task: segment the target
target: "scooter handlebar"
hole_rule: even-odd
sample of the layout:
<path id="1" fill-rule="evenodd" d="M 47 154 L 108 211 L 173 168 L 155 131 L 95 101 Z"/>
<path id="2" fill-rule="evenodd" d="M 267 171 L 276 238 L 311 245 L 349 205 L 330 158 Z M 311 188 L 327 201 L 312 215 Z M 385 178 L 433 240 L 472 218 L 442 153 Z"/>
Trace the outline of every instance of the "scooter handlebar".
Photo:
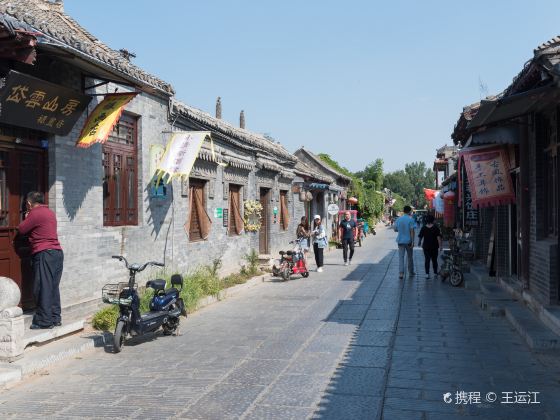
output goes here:
<path id="1" fill-rule="evenodd" d="M 129 266 L 128 262 L 125 257 L 116 255 L 112 256 L 113 259 L 117 259 L 122 262 L 123 260 L 124 262 L 126 267 L 128 268 Z"/>

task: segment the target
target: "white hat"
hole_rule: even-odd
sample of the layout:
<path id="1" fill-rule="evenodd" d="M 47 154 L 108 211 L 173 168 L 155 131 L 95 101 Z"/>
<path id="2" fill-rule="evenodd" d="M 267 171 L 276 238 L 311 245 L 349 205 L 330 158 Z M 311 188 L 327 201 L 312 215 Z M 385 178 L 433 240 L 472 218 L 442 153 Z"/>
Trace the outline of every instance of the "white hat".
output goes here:
<path id="1" fill-rule="evenodd" d="M 314 216 L 313 220 L 317 219 L 321 219 L 321 216 L 317 214 L 317 215 Z"/>

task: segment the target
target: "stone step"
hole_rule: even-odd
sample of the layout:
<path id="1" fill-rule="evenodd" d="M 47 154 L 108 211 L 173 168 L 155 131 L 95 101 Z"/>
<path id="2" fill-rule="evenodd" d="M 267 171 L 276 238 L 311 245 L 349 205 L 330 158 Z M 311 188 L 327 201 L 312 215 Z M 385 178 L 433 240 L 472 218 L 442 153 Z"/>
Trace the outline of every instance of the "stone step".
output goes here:
<path id="1" fill-rule="evenodd" d="M 505 306 L 505 315 L 508 320 L 517 331 L 525 340 L 531 349 L 538 351 L 552 351 L 560 349 L 560 336 L 556 335 L 541 322 L 537 318 L 528 308 L 519 304 L 510 304 Z"/>
<path id="2" fill-rule="evenodd" d="M 40 344 L 55 340 L 70 334 L 83 330 L 84 326 L 84 319 L 65 321 L 64 320 L 62 326 L 49 329 L 44 329 L 32 330 L 28 328 L 31 324 L 31 320 L 26 318 L 32 318 L 32 315 L 24 315 L 25 320 L 24 343 L 24 348 L 32 344 Z"/>

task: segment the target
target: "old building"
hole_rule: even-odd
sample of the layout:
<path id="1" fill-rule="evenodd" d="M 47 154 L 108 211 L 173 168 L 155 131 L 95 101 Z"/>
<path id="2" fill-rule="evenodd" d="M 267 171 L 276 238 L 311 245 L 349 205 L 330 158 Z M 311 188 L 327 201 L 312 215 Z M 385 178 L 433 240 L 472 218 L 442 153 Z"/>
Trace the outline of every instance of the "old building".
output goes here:
<path id="1" fill-rule="evenodd" d="M 232 125 L 221 119 L 174 100 L 171 106 L 171 117 L 174 121 L 174 129 L 189 130 L 210 131 L 214 140 L 217 160 L 213 160 L 208 144 L 204 145 L 188 181 L 189 186 L 182 185 L 182 194 L 188 197 L 188 193 L 200 188 L 204 199 L 204 210 L 211 214 L 218 208 L 228 209 L 229 223 L 212 223 L 211 231 L 206 241 L 201 238 L 199 234 L 190 235 L 187 248 L 189 263 L 202 263 L 210 257 L 215 258 L 222 257 L 224 263 L 230 264 L 229 270 L 238 269 L 240 263 L 245 263 L 242 257 L 252 249 L 256 249 L 262 255 L 276 254 L 279 250 L 288 246 L 289 241 L 294 239 L 299 218 L 304 214 L 304 203 L 292 189 L 292 183 L 296 175 L 294 171 L 297 159 L 280 145 L 263 136 Z M 262 209 L 259 230 L 254 232 L 240 231 L 241 226 L 234 225 L 235 219 L 231 216 L 235 213 L 244 214 L 243 203 L 246 199 L 260 202 Z M 187 200 L 183 201 L 182 206 L 186 213 Z M 189 227 L 196 230 L 196 223 Z"/>
<path id="2" fill-rule="evenodd" d="M 351 178 L 337 171 L 325 163 L 317 155 L 302 147 L 294 153 L 296 157 L 312 169 L 316 173 L 320 174 L 321 178 L 328 180 L 328 183 L 312 182 L 305 184 L 306 189 L 312 193 L 312 199 L 310 205 L 310 210 L 313 215 L 320 214 L 325 222 L 324 225 L 327 230 L 327 235 L 332 238 L 336 233 L 337 215 L 330 215 L 327 211 L 328 205 L 332 203 L 337 204 L 341 210 L 347 209 L 347 194 Z"/>
<path id="3" fill-rule="evenodd" d="M 462 114 L 452 136 L 456 143 L 462 146 L 462 153 L 480 150 L 500 151 L 509 168 L 508 180 L 512 186 L 515 200 L 509 203 L 499 203 L 480 210 L 477 232 L 477 254 L 486 261 L 504 286 L 524 298 L 543 320 L 547 320 L 559 330 L 560 318 L 554 316 L 560 303 L 560 295 L 558 228 L 560 217 L 558 202 L 559 192 L 559 170 L 556 157 L 560 94 L 554 68 L 560 60 L 560 39 L 556 38 L 535 49 L 534 56 L 501 94 L 467 107 Z"/>
<path id="4" fill-rule="evenodd" d="M 265 137 L 232 125 L 173 99 L 174 90 L 170 84 L 142 70 L 130 61 L 135 55 L 126 50 L 116 51 L 106 46 L 65 13 L 61 2 L 31 0 L 27 2 L 0 1 L 1 31 L 19 42 L 17 53 L 1 69 L 5 85 L 0 91 L 1 105 L 18 106 L 21 111 L 0 113 L 0 235 L 1 275 L 14 279 L 22 288 L 24 309 L 33 309 L 28 242 L 17 235 L 16 228 L 23 216 L 24 196 L 31 190 L 45 191 L 49 206 L 56 214 L 60 241 L 66 255 L 61 291 L 64 320 L 91 314 L 100 303 L 100 290 L 104 284 L 126 280 L 127 272 L 119 262 L 111 259 L 111 255 L 123 255 L 135 262 L 157 260 L 165 262 L 167 270 L 183 272 L 221 258 L 224 271 L 238 271 L 245 255 L 252 249 L 271 255 L 293 238 L 299 217 L 304 214 L 304 202 L 292 190 L 296 157 Z M 158 155 L 176 130 L 209 131 L 215 144 L 215 154 L 207 140 L 200 152 L 190 178 L 162 185 L 155 176 Z M 95 144 L 87 148 L 76 146 L 81 130 L 97 104 L 113 92 L 122 93 L 133 92 L 137 95 L 128 103 L 104 144 Z M 253 232 L 244 227 L 244 203 L 247 199 L 259 201 L 263 207 L 260 230 Z M 0 53 L 6 55 L 9 50 L 0 43 Z M 145 272 L 139 281 L 154 273 Z"/>

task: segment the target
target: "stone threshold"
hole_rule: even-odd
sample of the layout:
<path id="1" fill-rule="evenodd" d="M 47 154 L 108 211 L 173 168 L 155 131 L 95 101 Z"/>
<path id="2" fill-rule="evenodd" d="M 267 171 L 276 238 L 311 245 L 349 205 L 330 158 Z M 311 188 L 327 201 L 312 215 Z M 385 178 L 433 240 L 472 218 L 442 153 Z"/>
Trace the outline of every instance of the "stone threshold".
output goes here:
<path id="1" fill-rule="evenodd" d="M 84 331 L 86 320 L 82 319 L 64 322 L 62 326 L 46 330 L 29 330 L 30 320 L 26 318 L 26 328 L 24 337 L 25 349 L 23 356 L 15 361 L 11 362 L 0 362 L 0 390 L 14 386 L 24 378 L 34 374 L 41 374 L 47 368 L 63 360 L 73 357 L 79 357 L 78 354 L 96 347 L 103 347 L 112 339 L 111 335 L 98 331 Z M 200 300 L 197 305 L 196 311 L 201 309 L 263 283 L 272 275 L 267 273 L 253 277 L 246 282 L 220 291 L 217 296 L 208 296 Z M 24 317 L 33 317 L 30 313 Z"/>

